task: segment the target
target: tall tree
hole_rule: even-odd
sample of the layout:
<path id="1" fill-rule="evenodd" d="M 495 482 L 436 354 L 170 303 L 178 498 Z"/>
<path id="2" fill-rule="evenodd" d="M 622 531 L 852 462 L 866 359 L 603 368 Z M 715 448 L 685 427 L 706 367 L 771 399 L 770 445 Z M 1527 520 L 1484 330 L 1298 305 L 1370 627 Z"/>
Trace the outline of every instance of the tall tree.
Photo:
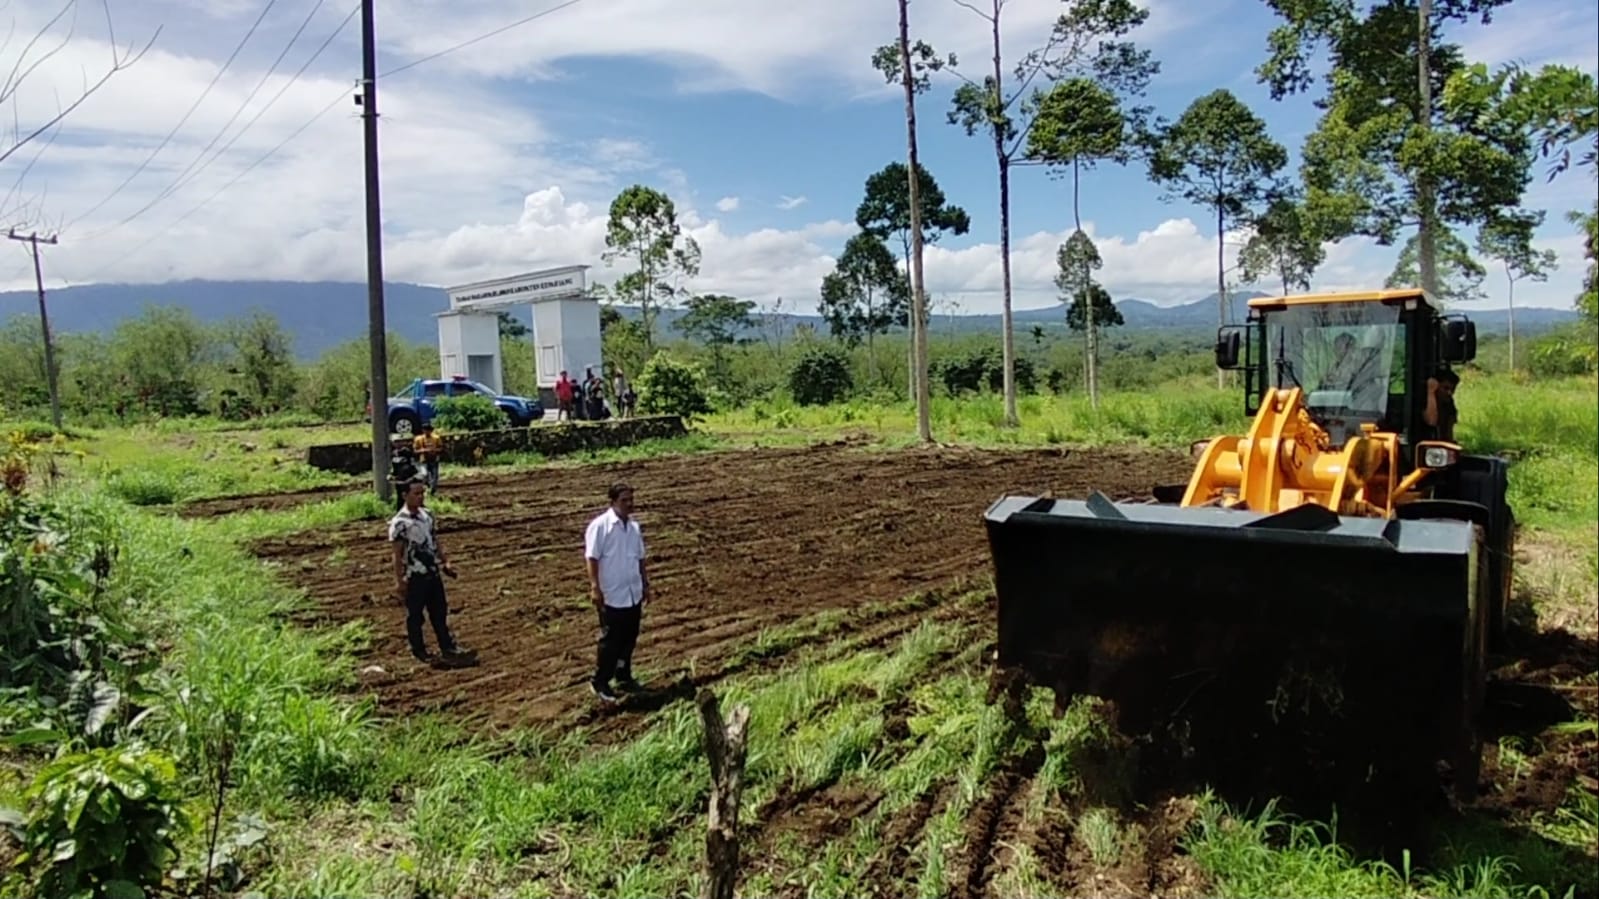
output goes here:
<path id="1" fill-rule="evenodd" d="M 1148 17 L 1147 11 L 1128 0 L 1063 0 L 1064 12 L 1058 17 L 1044 46 L 1025 54 L 1012 70 L 1012 82 L 1007 86 L 1001 47 L 1001 19 L 1006 0 L 987 0 L 986 9 L 968 0 L 953 0 L 988 23 L 992 46 L 992 70 L 977 81 L 962 76 L 964 82 L 954 93 L 948 122 L 961 126 L 970 137 L 982 133 L 992 144 L 998 175 L 1002 301 L 1003 388 L 1006 426 L 1018 426 L 1010 260 L 1009 181 L 1010 167 L 1026 144 L 1036 106 L 1025 101 L 1036 94 L 1035 81 L 1041 77 L 1057 80 L 1087 74 L 1122 90 L 1141 90 L 1140 77 L 1146 81 L 1152 66 L 1148 52 L 1136 49 L 1130 42 L 1118 40 L 1142 24 Z"/>
<path id="2" fill-rule="evenodd" d="M 1085 232 L 1076 229 L 1058 249 L 1056 284 L 1068 309 L 1067 318 L 1068 327 L 1085 332 L 1085 375 L 1091 406 L 1097 410 L 1098 392 L 1098 347 L 1099 313 L 1103 311 L 1096 302 L 1099 298 L 1095 291 L 1104 292 L 1094 280 L 1093 272 L 1102 267 L 1102 259 L 1095 245 Z M 1111 304 L 1116 325 L 1121 323 L 1121 313 Z M 1106 293 L 1103 302 L 1110 302 Z"/>
<path id="3" fill-rule="evenodd" d="M 1442 293 L 1439 270 L 1445 232 L 1482 225 L 1500 209 L 1517 205 L 1528 180 L 1529 142 L 1526 133 L 1504 128 L 1483 128 L 1480 122 L 1449 114 L 1443 101 L 1443 86 L 1466 65 L 1459 47 L 1442 40 L 1444 25 L 1478 19 L 1486 25 L 1494 9 L 1509 0 L 1379 0 L 1363 10 L 1352 0 L 1264 0 L 1284 21 L 1268 37 L 1269 58 L 1256 70 L 1275 100 L 1311 89 L 1310 58 L 1319 45 L 1326 45 L 1330 58 L 1326 96 L 1317 102 L 1324 115 L 1304 146 L 1302 170 L 1307 204 L 1319 230 L 1333 240 L 1359 234 L 1391 246 L 1402 230 L 1414 228 L 1418 283 L 1434 295 Z"/>
<path id="4" fill-rule="evenodd" d="M 109 350 L 117 365 L 127 375 L 131 391 L 145 410 L 154 410 L 163 415 L 189 415 L 200 411 L 200 387 L 206 371 L 215 361 L 217 347 L 213 333 L 188 310 L 177 306 L 147 305 L 139 317 L 123 321 L 113 334 Z"/>
<path id="5" fill-rule="evenodd" d="M 1245 283 L 1257 283 L 1269 275 L 1280 279 L 1284 296 L 1296 289 L 1309 290 L 1313 273 L 1325 259 L 1323 243 L 1313 229 L 1302 204 L 1291 196 L 1283 195 L 1272 200 L 1253 224 L 1253 233 L 1240 253 L 1239 262 Z"/>
<path id="6" fill-rule="evenodd" d="M 1456 304 L 1481 299 L 1483 295 L 1481 286 L 1486 276 L 1486 270 L 1472 255 L 1470 249 L 1454 231 L 1444 231 L 1434 243 L 1436 257 L 1434 275 L 1435 290 L 1429 291 L 1437 301 L 1446 304 Z M 1421 240 L 1418 232 L 1409 237 L 1397 257 L 1394 269 L 1385 282 L 1385 286 L 1391 288 L 1414 287 L 1421 283 L 1420 263 L 1421 253 Z"/>
<path id="7" fill-rule="evenodd" d="M 1576 165 L 1588 170 L 1589 178 L 1599 180 L 1599 91 L 1594 76 L 1568 66 L 1546 65 L 1534 73 L 1512 63 L 1490 76 L 1486 65 L 1478 64 L 1452 73 L 1444 91 L 1444 107 L 1454 118 L 1481 126 L 1486 123 L 1531 133 L 1537 140 L 1543 157 L 1555 157 L 1547 175 L 1551 181 L 1572 167 L 1572 149 L 1583 148 Z M 1588 266 L 1576 304 L 1591 323 L 1599 322 L 1599 199 L 1589 210 L 1569 212 L 1568 219 L 1582 229 Z"/>
<path id="8" fill-rule="evenodd" d="M 905 187 L 905 232 L 909 237 L 907 244 L 907 269 L 911 277 L 912 295 L 910 315 L 911 333 L 908 385 L 917 409 L 918 437 L 924 444 L 932 441 L 930 418 L 930 393 L 928 385 L 928 306 L 924 274 L 924 246 L 927 241 L 922 179 L 926 173 L 919 161 L 916 116 L 916 96 L 930 89 L 931 73 L 956 64 L 956 56 L 941 57 L 929 44 L 919 40 L 913 47 L 909 37 L 908 0 L 899 0 L 899 42 L 881 47 L 873 54 L 873 64 L 889 82 L 899 81 L 905 96 L 907 140 L 907 163 L 901 175 Z M 968 221 L 949 222 L 944 229 L 964 233 L 970 226 Z M 943 213 L 942 194 L 933 211 Z M 858 225 L 867 227 L 858 210 Z M 873 193 L 868 184 L 868 198 Z"/>
<path id="9" fill-rule="evenodd" d="M 1095 283 L 1090 286 L 1087 297 L 1079 296 L 1072 301 L 1067 310 L 1067 323 L 1069 330 L 1085 332 L 1091 320 L 1098 329 L 1125 325 L 1125 319 L 1120 309 L 1115 303 L 1106 289 L 1101 285 Z"/>
<path id="10" fill-rule="evenodd" d="M 1166 188 L 1164 199 L 1182 198 L 1212 210 L 1217 231 L 1217 282 L 1219 326 L 1227 324 L 1229 305 L 1227 295 L 1225 239 L 1228 223 L 1249 222 L 1258 214 L 1259 207 L 1278 193 L 1278 173 L 1287 164 L 1287 151 L 1269 136 L 1265 122 L 1228 90 L 1219 89 L 1195 100 L 1173 124 L 1160 126 L 1153 135 L 1148 167 L 1152 180 Z M 1225 384 L 1225 372 L 1218 370 L 1218 385 Z"/>
<path id="11" fill-rule="evenodd" d="M 751 313 L 755 305 L 752 301 L 740 300 L 730 296 L 715 294 L 693 296 L 686 303 L 686 312 L 674 323 L 674 327 L 691 337 L 699 340 L 708 347 L 712 355 L 714 369 L 720 383 L 725 387 L 729 378 L 725 349 L 737 341 L 739 332 L 757 326 Z"/>
<path id="12" fill-rule="evenodd" d="M 258 311 L 248 317 L 228 322 L 221 330 L 232 355 L 231 366 L 243 379 L 246 396 L 256 408 L 264 412 L 276 412 L 286 407 L 294 398 L 299 375 L 292 348 L 293 339 L 276 318 L 267 313 Z"/>
<path id="13" fill-rule="evenodd" d="M 915 235 L 919 233 L 922 245 L 936 243 L 944 234 L 965 235 L 970 229 L 970 217 L 963 208 L 950 204 L 934 177 L 923 166 L 917 165 L 918 178 L 914 187 L 918 201 L 913 209 L 908 165 L 895 161 L 866 179 L 863 199 L 856 210 L 856 223 L 863 231 L 884 240 L 894 240 L 902 251 L 914 292 L 917 277 Z M 910 385 L 911 393 L 919 398 L 917 348 L 924 340 L 919 329 L 925 330 L 927 315 L 924 303 L 920 321 L 911 316 L 912 345 L 909 349 L 912 374 Z M 912 229 L 912 217 L 918 218 L 919 232 Z"/>
<path id="14" fill-rule="evenodd" d="M 1129 139 L 1132 125 L 1118 97 L 1095 80 L 1087 78 L 1074 78 L 1056 84 L 1038 100 L 1033 129 L 1029 135 L 1026 156 L 1029 160 L 1067 169 L 1071 182 L 1074 229 L 1082 229 L 1080 195 L 1081 173 L 1102 161 L 1127 162 L 1135 143 Z"/>
<path id="15" fill-rule="evenodd" d="M 1477 247 L 1479 253 L 1500 263 L 1505 275 L 1507 292 L 1508 342 L 1509 369 L 1513 372 L 1516 365 L 1514 307 L 1514 292 L 1516 283 L 1521 280 L 1546 281 L 1549 271 L 1557 267 L 1557 256 L 1552 250 L 1538 250 L 1533 245 L 1534 232 L 1544 219 L 1545 213 L 1540 211 L 1502 216 L 1490 222 L 1479 231 Z"/>
<path id="16" fill-rule="evenodd" d="M 912 237 L 909 169 L 905 163 L 893 162 L 866 178 L 863 198 L 856 211 L 856 223 L 861 230 L 885 241 L 892 240 L 900 250 L 908 268 L 912 253 Z M 936 244 L 945 234 L 964 235 L 970 230 L 970 215 L 962 208 L 950 203 L 934 176 L 923 167 L 918 165 L 917 187 L 920 225 L 924 244 Z"/>
<path id="17" fill-rule="evenodd" d="M 821 286 L 820 316 L 828 323 L 831 333 L 852 346 L 864 339 L 867 345 L 868 365 L 872 377 L 876 379 L 876 364 L 873 352 L 873 336 L 895 325 L 903 325 L 908 317 L 909 281 L 899 269 L 894 256 L 883 241 L 862 231 L 847 242 L 833 272 L 824 277 Z"/>
<path id="18" fill-rule="evenodd" d="M 1576 164 L 1593 171 L 1599 163 L 1599 88 L 1593 75 L 1565 65 L 1546 65 L 1534 72 L 1512 62 L 1491 75 L 1485 64 L 1478 63 L 1452 71 L 1442 93 L 1445 112 L 1455 120 L 1472 122 L 1480 128 L 1484 122 L 1500 121 L 1513 129 L 1525 129 L 1534 133 L 1544 158 L 1555 157 L 1548 174 L 1551 180 L 1571 167 L 1573 147 L 1583 148 Z"/>
<path id="19" fill-rule="evenodd" d="M 622 191 L 611 203 L 603 258 L 609 264 L 624 257 L 636 265 L 635 269 L 618 280 L 612 291 L 623 301 L 631 300 L 640 307 L 646 354 L 653 349 L 654 325 L 658 305 L 675 294 L 674 277 L 694 277 L 699 272 L 700 250 L 693 237 L 683 234 L 677 219 L 675 204 L 666 194 L 649 187 L 635 184 Z"/>

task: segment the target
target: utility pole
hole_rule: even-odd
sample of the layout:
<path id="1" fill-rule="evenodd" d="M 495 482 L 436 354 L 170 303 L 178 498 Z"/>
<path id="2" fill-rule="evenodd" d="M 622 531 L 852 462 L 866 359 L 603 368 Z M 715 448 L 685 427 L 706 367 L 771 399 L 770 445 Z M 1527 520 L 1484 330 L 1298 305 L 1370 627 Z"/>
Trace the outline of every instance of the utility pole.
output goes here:
<path id="1" fill-rule="evenodd" d="M 53 426 L 56 432 L 61 432 L 63 427 L 58 384 L 58 372 L 55 360 L 53 341 L 49 323 L 42 274 L 39 243 L 55 245 L 59 242 L 56 235 L 41 239 L 36 232 L 21 236 L 11 229 L 6 236 L 12 240 L 26 242 L 30 244 L 35 275 L 41 327 L 44 344 L 44 355 Z"/>
<path id="2" fill-rule="evenodd" d="M 363 64 L 362 89 L 355 102 L 361 106 L 364 129 L 365 189 L 370 370 L 369 379 L 372 434 L 372 472 L 378 497 L 387 504 L 392 495 L 388 477 L 390 452 L 389 439 L 385 311 L 384 307 L 378 142 L 377 80 L 374 13 L 374 0 L 362 0 L 362 46 Z"/>

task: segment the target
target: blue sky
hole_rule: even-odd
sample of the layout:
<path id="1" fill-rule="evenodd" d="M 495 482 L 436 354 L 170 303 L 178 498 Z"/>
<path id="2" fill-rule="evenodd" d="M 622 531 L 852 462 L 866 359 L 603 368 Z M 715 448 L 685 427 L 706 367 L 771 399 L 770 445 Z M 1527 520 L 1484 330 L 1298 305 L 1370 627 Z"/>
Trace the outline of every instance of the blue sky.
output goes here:
<path id="1" fill-rule="evenodd" d="M 905 154 L 901 96 L 868 66 L 871 49 L 895 35 L 894 0 L 817 0 L 803 7 L 734 0 L 583 0 L 570 7 L 381 81 L 387 272 L 395 279 L 444 284 L 569 263 L 591 264 L 599 281 L 617 274 L 601 262 L 606 205 L 627 183 L 647 183 L 671 193 L 704 253 L 703 273 L 688 286 L 813 308 L 817 285 L 848 236 L 865 177 Z M 125 44 L 162 28 L 154 50 L 77 109 L 49 144 L 39 141 L 0 164 L 0 182 L 20 181 L 4 224 L 60 229 L 49 268 L 55 283 L 213 278 L 363 278 L 359 120 L 347 95 L 360 67 L 355 19 L 298 80 L 287 78 L 350 10 L 345 3 L 266 0 L 111 0 L 118 40 Z M 1156 1 L 1138 39 L 1162 61 L 1148 99 L 1167 118 L 1217 86 L 1232 90 L 1262 116 L 1293 157 L 1316 118 L 1308 96 L 1273 102 L 1254 77 L 1273 18 L 1262 0 Z M 1214 291 L 1214 229 L 1205 210 L 1161 200 L 1140 169 L 1109 166 L 1085 176 L 1082 213 L 1107 262 L 1100 275 L 1114 294 L 1175 304 Z M 945 239 L 928 257 L 934 303 L 967 311 L 995 311 L 999 294 L 997 186 L 990 145 L 945 122 L 953 78 L 943 78 L 919 102 L 921 156 L 949 197 L 973 217 L 969 235 Z M 1595 65 L 1599 15 L 1591 6 L 1553 0 L 1517 0 L 1490 25 L 1457 33 L 1472 59 Z M 393 70 L 550 6 L 489 0 L 390 0 L 379 6 L 380 71 Z M 1012 266 L 1018 307 L 1052 303 L 1053 256 L 1070 225 L 1068 184 L 1027 166 L 1012 177 Z M 1561 269 L 1545 284 L 1517 285 L 1519 304 L 1569 306 L 1582 270 L 1580 242 L 1562 212 L 1592 200 L 1594 183 L 1573 172 L 1550 187 L 1537 182 L 1528 201 L 1552 210 L 1542 238 L 1561 255 Z M 14 102 L 21 122 L 40 121 L 108 58 L 103 17 L 83 13 L 65 51 L 43 64 Z M 985 65 L 986 23 L 949 0 L 915 0 L 912 29 L 974 71 Z M 1395 252 L 1353 239 L 1332 248 L 1316 287 L 1360 287 L 1383 279 Z M 1005 8 L 1005 54 L 1012 59 L 1039 42 L 1058 0 L 1009 0 Z M 227 152 L 193 167 L 228 142 L 281 87 L 282 95 Z M 0 262 L 1 287 L 21 286 L 30 272 Z M 262 78 L 303 20 L 309 24 L 276 72 Z M 18 13 L 20 30 L 55 10 L 32 3 Z M 225 72 L 220 67 L 258 16 L 262 24 Z M 1503 281 L 1490 275 L 1484 305 L 1503 305 Z M 149 156 L 193 105 L 190 116 L 153 158 Z"/>

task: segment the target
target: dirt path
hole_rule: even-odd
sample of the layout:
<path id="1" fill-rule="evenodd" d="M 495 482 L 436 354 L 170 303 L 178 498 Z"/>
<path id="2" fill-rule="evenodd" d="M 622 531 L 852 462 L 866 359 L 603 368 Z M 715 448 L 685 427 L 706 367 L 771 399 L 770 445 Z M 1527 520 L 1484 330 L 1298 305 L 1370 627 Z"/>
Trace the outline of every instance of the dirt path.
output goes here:
<path id="1" fill-rule="evenodd" d="M 501 725 L 536 724 L 579 715 L 594 704 L 584 687 L 593 662 L 595 622 L 581 566 L 582 531 L 603 507 L 605 486 L 619 478 L 634 485 L 659 600 L 646 614 L 636 665 L 657 684 L 686 669 L 713 673 L 721 659 L 748 647 L 758 632 L 828 608 L 852 609 L 892 601 L 989 571 L 988 551 L 980 514 L 1007 491 L 1079 496 L 1096 487 L 1114 498 L 1147 497 L 1150 485 L 1183 479 L 1190 461 L 1183 454 L 1134 450 L 992 452 L 957 448 L 883 454 L 836 445 L 695 455 L 446 483 L 440 493 L 464 504 L 467 513 L 441 520 L 441 535 L 463 575 L 448 584 L 453 626 L 461 642 L 480 653 L 479 667 L 438 671 L 410 660 L 403 635 L 403 609 L 391 598 L 387 548 L 380 523 L 370 522 L 258 543 L 257 553 L 284 566 L 321 606 L 313 619 L 323 623 L 370 619 L 377 637 L 361 675 L 388 713 L 452 708 L 465 717 Z"/>

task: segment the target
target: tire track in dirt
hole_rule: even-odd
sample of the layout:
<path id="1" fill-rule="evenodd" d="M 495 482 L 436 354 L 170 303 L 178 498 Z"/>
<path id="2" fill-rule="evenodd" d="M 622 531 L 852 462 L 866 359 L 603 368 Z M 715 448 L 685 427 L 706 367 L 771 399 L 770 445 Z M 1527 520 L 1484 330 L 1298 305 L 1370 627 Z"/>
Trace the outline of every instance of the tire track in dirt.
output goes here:
<path id="1" fill-rule="evenodd" d="M 1066 895 L 1089 895 L 1125 899 L 1152 896 L 1188 898 L 1206 895 L 1207 877 L 1193 860 L 1181 852 L 1179 844 L 1197 812 L 1196 802 L 1190 797 L 1171 797 L 1120 811 L 1120 850 L 1113 860 L 1097 860 L 1078 827 L 1070 830 L 1065 842 L 1062 864 L 1050 872 L 1050 881 Z M 1060 836 L 1038 840 L 1039 844 L 1060 846 Z"/>
<path id="2" fill-rule="evenodd" d="M 990 569 L 982 511 L 1005 492 L 1081 496 L 1096 488 L 1116 498 L 1144 497 L 1152 485 L 1184 478 L 1190 463 L 1184 454 L 1133 449 L 1082 451 L 993 451 L 935 448 L 888 453 L 834 445 L 678 456 L 586 467 L 538 470 L 444 484 L 442 492 L 469 511 L 440 519 L 440 535 L 463 576 L 448 583 L 453 628 L 461 642 L 479 652 L 480 668 L 436 670 L 410 660 L 404 638 L 404 608 L 390 595 L 389 558 L 381 521 L 262 540 L 253 549 L 316 602 L 302 622 L 329 626 L 360 619 L 372 623 L 375 640 L 361 662 L 363 688 L 377 692 L 382 712 L 394 714 L 446 711 L 485 726 L 537 725 L 588 718 L 593 703 L 584 686 L 592 665 L 598 623 L 587 599 L 581 560 L 582 528 L 603 508 L 605 487 L 622 479 L 637 488 L 637 516 L 646 532 L 657 599 L 646 612 L 635 665 L 647 679 L 688 668 L 713 673 L 766 629 L 788 625 L 823 610 L 863 608 L 938 589 Z"/>
<path id="3" fill-rule="evenodd" d="M 711 652 L 727 651 L 718 667 L 697 674 L 685 668 L 663 673 L 649 691 L 625 697 L 614 707 L 590 705 L 568 720 L 574 725 L 585 726 L 604 721 L 606 726 L 590 734 L 590 745 L 613 745 L 628 741 L 651 725 L 652 720 L 634 713 L 656 711 L 675 701 L 691 699 L 701 688 L 714 686 L 734 676 L 757 677 L 781 670 L 794 662 L 797 651 L 813 649 L 816 642 L 823 642 L 825 651 L 806 655 L 806 661 L 821 664 L 864 651 L 883 649 L 926 622 L 977 625 L 985 610 L 962 598 L 961 591 L 952 591 L 950 597 L 937 593 L 923 594 L 903 602 L 870 606 L 836 626 L 793 642 L 780 643 L 768 652 L 745 652 L 750 636 L 743 632 L 723 646 L 713 646 Z M 924 674 L 941 674 L 950 670 L 957 652 L 944 652 Z M 843 698 L 836 696 L 806 712 L 812 718 L 829 713 Z M 581 686 L 587 677 L 577 677 L 570 686 Z M 991 595 L 986 610 L 991 617 L 994 599 Z M 803 722 L 788 722 L 789 731 Z"/>
<path id="4" fill-rule="evenodd" d="M 956 879 L 952 895 L 958 899 L 981 899 L 988 896 L 993 878 L 997 852 L 1003 844 L 1013 843 L 1022 819 L 1022 799 L 1045 760 L 1043 744 L 1035 743 L 1019 756 L 1012 756 L 1000 770 L 990 777 L 988 790 L 973 808 L 965 821 L 962 856 L 956 869 L 964 873 Z"/>
<path id="5" fill-rule="evenodd" d="M 773 797 L 755 812 L 756 825 L 743 838 L 757 849 L 751 852 L 751 858 L 769 858 L 781 849 L 785 838 L 803 850 L 812 850 L 847 837 L 856 820 L 875 810 L 886 796 L 880 784 L 862 783 L 856 779 L 829 778 L 817 783 L 797 787 L 791 780 L 780 784 Z M 883 726 L 869 751 L 877 754 L 874 770 L 885 770 L 901 763 L 913 745 L 907 723 L 911 705 L 904 695 L 883 695 L 864 684 L 854 684 L 805 711 L 804 720 L 819 720 L 847 702 L 863 702 L 879 705 Z M 930 657 L 915 675 L 916 682 L 929 683 L 949 675 L 968 662 L 971 655 L 966 644 L 946 648 Z M 827 813 L 826 809 L 837 807 L 841 795 L 858 807 L 850 814 L 840 815 Z M 947 616 L 976 625 L 973 613 L 980 610 L 966 606 L 964 616 Z M 796 721 L 779 738 L 791 738 L 793 728 L 804 722 Z M 885 634 L 872 642 L 888 644 L 894 637 Z M 842 650 L 835 657 L 847 655 L 854 650 Z"/>
<path id="6" fill-rule="evenodd" d="M 929 822 L 941 814 L 953 796 L 957 786 L 953 780 L 946 780 L 896 813 L 885 826 L 880 843 L 884 850 L 868 867 L 865 882 L 882 885 L 882 895 L 910 895 L 909 882 L 917 874 L 914 856 Z M 901 884 L 908 886 L 906 890 L 898 890 Z"/>

